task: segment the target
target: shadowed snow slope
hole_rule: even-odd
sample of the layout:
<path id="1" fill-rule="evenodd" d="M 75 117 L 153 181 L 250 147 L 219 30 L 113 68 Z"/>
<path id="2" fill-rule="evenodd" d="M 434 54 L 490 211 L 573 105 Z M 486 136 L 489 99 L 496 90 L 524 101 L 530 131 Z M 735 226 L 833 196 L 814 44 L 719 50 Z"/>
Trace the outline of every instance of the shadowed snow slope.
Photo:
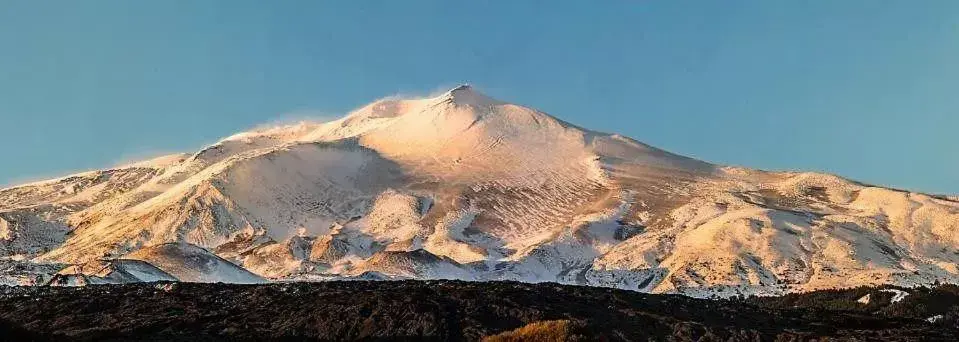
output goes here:
<path id="1" fill-rule="evenodd" d="M 536 110 L 492 99 L 464 85 L 432 99 L 382 99 L 359 109 L 341 119 L 325 123 L 308 122 L 235 134 L 192 155 L 173 155 L 109 170 L 92 172 L 0 190 L 0 254 L 23 265 L 72 265 L 120 257 L 145 261 L 182 280 L 247 282 L 261 279 L 310 280 L 367 277 L 549 281 L 697 295 L 780 292 L 887 283 L 903 285 L 959 281 L 959 204 L 951 197 L 911 193 L 867 185 L 824 174 L 762 171 L 719 166 L 673 154 L 624 137 L 585 130 Z M 24 267 L 23 277 L 36 277 L 36 267 Z"/>
<path id="2" fill-rule="evenodd" d="M 215 282 L 232 283 L 263 283 L 264 279 L 201 248 L 184 243 L 169 243 L 143 248 L 124 257 L 126 259 L 145 261 L 181 281 L 211 283 Z"/>

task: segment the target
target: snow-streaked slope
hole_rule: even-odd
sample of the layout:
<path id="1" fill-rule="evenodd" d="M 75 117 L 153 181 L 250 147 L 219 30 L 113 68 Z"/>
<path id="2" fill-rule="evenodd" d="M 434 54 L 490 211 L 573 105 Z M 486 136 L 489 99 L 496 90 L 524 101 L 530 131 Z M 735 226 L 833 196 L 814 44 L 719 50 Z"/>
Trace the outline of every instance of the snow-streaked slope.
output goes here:
<path id="1" fill-rule="evenodd" d="M 959 203 L 952 197 L 904 192 L 861 184 L 830 175 L 812 173 L 768 172 L 716 165 L 672 154 L 629 138 L 586 130 L 532 109 L 492 99 L 464 85 L 432 99 L 382 99 L 328 123 L 302 123 L 235 134 L 190 156 L 174 156 L 0 191 L 0 252 L 17 262 L 74 265 L 118 258 L 140 259 L 187 281 L 260 281 L 237 275 L 244 269 L 269 279 L 408 278 L 508 279 L 528 281 L 553 281 L 697 295 L 778 292 L 887 283 L 906 285 L 959 280 Z"/>
<path id="2" fill-rule="evenodd" d="M 179 281 L 176 277 L 144 261 L 125 259 L 116 259 L 112 260 L 104 260 L 92 261 L 85 264 L 70 266 L 58 272 L 47 284 L 53 286 L 79 286 L 91 284 L 117 284 L 142 282 Z"/>
<path id="3" fill-rule="evenodd" d="M 153 179 L 166 168 L 183 160 L 183 155 L 172 155 L 108 170 L 85 172 L 57 179 L 32 183 L 0 190 L 0 252 L 3 256 L 28 259 L 58 247 L 64 242 L 68 233 L 77 226 L 72 220 L 91 206 L 96 206 L 139 191 L 133 191 Z M 108 214 L 110 211 L 100 211 L 100 215 Z"/>
<path id="4" fill-rule="evenodd" d="M 181 281 L 211 283 L 217 282 L 250 284 L 266 282 L 262 278 L 199 247 L 185 243 L 167 243 L 143 248 L 133 253 L 126 255 L 123 259 L 144 261 Z"/>

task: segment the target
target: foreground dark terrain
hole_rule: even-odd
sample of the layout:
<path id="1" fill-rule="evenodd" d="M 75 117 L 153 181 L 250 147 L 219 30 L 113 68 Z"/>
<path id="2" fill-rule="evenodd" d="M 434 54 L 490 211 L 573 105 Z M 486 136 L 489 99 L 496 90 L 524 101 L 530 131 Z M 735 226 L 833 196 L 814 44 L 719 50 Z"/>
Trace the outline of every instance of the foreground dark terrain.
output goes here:
<path id="1" fill-rule="evenodd" d="M 653 295 L 604 288 L 507 282 L 478 283 L 454 281 L 342 281 L 338 282 L 249 285 L 170 283 L 89 286 L 78 288 L 35 287 L 0 287 L 0 333 L 8 340 L 291 340 L 308 339 L 331 340 L 375 339 L 490 340 L 508 341 L 537 336 L 544 340 L 776 340 L 836 339 L 841 340 L 955 340 L 959 334 L 959 286 L 943 286 L 932 289 L 906 289 L 909 295 L 892 304 L 893 293 L 874 288 L 826 291 L 780 297 L 720 300 L 706 300 L 674 295 Z M 866 294 L 871 296 L 868 304 L 856 302 Z"/>

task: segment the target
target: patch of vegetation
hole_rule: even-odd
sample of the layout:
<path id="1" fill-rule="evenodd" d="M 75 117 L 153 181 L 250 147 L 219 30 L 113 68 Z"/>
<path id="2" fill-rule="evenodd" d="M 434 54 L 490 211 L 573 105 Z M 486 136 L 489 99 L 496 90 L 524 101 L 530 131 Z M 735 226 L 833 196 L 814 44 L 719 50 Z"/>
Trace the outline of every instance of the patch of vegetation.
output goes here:
<path id="1" fill-rule="evenodd" d="M 588 341 L 587 335 L 583 334 L 585 327 L 584 323 L 567 320 L 552 320 L 548 321 L 541 321 L 530 323 L 519 328 L 491 336 L 483 338 L 483 342 L 557 342 Z"/>

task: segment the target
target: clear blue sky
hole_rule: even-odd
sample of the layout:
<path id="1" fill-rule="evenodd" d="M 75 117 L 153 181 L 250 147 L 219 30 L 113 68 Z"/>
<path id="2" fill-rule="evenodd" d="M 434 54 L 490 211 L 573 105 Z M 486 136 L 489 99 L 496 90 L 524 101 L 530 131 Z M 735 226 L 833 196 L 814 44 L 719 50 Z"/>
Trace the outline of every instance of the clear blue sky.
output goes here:
<path id="1" fill-rule="evenodd" d="M 224 136 L 295 113 L 339 114 L 389 94 L 423 94 L 466 81 L 494 97 L 539 108 L 560 118 L 596 130 L 621 133 L 669 150 L 709 161 L 768 169 L 796 169 L 832 172 L 866 182 L 938 193 L 959 193 L 959 0 L 893 1 L 580 1 L 575 5 L 541 1 L 399 1 L 30 1 L 2 0 L 0 8 L 0 184 L 113 165 L 122 160 L 175 151 L 193 151 Z"/>

